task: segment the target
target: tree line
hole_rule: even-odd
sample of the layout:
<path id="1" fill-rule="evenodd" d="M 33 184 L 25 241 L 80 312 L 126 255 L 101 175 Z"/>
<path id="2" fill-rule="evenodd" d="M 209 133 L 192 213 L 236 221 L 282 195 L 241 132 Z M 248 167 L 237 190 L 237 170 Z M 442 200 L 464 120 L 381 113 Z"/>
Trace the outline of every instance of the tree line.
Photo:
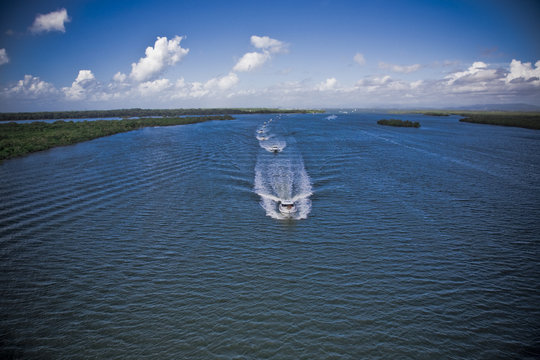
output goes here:
<path id="1" fill-rule="evenodd" d="M 246 114 L 294 113 L 308 113 L 323 112 L 318 110 L 305 110 L 285 109 L 263 108 L 204 108 L 182 109 L 147 109 L 133 108 L 131 109 L 103 110 L 67 111 L 37 112 L 22 112 L 0 113 L 0 121 L 21 120 L 40 120 L 63 119 L 105 118 L 120 118 L 143 117 L 157 116 L 162 117 L 173 117 L 193 115 L 203 116 L 208 115 L 223 115 Z"/>
<path id="2" fill-rule="evenodd" d="M 75 121 L 55 121 L 54 123 L 36 122 L 22 124 L 11 122 L 0 124 L 0 161 L 38 151 L 46 150 L 55 147 L 69 145 L 101 137 L 152 126 L 166 126 L 190 124 L 212 120 L 229 120 L 234 119 L 229 115 L 215 116 L 180 117 L 172 118 L 147 118 L 116 120 Z"/>
<path id="3" fill-rule="evenodd" d="M 417 122 L 413 122 L 408 120 L 402 121 L 404 120 L 394 119 L 382 119 L 377 121 L 377 124 L 382 125 L 388 126 L 405 127 L 410 127 L 419 128 L 421 123 Z"/>

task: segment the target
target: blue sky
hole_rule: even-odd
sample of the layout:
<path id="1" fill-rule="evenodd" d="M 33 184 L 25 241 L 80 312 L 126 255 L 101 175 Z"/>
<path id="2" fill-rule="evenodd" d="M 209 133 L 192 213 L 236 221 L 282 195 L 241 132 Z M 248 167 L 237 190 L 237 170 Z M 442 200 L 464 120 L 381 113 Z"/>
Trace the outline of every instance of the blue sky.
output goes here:
<path id="1" fill-rule="evenodd" d="M 65 0 L 4 2 L 0 6 L 0 111 L 27 111 L 142 107 L 147 108 L 242 106 L 303 107 L 437 107 L 501 103 L 526 103 L 540 105 L 540 2 L 534 0 L 492 1 L 162 1 L 103 1 Z"/>

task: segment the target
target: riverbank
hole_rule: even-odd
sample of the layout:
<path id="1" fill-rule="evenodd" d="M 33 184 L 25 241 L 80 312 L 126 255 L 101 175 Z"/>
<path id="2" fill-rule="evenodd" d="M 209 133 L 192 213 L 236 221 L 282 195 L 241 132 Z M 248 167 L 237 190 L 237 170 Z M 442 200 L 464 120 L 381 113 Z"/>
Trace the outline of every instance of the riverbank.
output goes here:
<path id="1" fill-rule="evenodd" d="M 502 111 L 465 111 L 443 110 L 421 110 L 403 111 L 391 111 L 391 113 L 398 114 L 420 114 L 428 116 L 446 116 L 455 115 L 463 117 L 459 122 L 504 126 L 517 127 L 540 130 L 540 112 L 534 112 Z"/>
<path id="2" fill-rule="evenodd" d="M 190 124 L 213 120 L 232 120 L 231 115 L 222 115 L 218 116 L 177 117 L 159 118 L 141 118 L 137 119 L 82 121 L 77 122 L 69 121 L 57 121 L 53 123 L 37 122 L 26 124 L 20 124 L 12 122 L 0 124 L 0 162 L 4 160 L 55 147 L 69 145 L 102 137 L 152 126 L 169 126 Z"/>
<path id="3" fill-rule="evenodd" d="M 101 110 L 74 111 L 36 112 L 0 113 L 0 121 L 25 120 L 40 120 L 63 119 L 113 118 L 152 117 L 171 117 L 188 116 L 229 115 L 252 114 L 292 113 L 324 113 L 324 110 L 288 109 L 262 108 L 229 108 L 187 109 L 143 109 L 135 108 L 133 109 Z"/>
<path id="4" fill-rule="evenodd" d="M 463 122 L 481 124 L 485 124 L 503 126 L 517 127 L 540 130 L 540 114 L 529 114 L 525 113 L 519 114 L 489 114 L 479 113 L 477 114 L 461 115 L 466 116 L 458 121 Z"/>

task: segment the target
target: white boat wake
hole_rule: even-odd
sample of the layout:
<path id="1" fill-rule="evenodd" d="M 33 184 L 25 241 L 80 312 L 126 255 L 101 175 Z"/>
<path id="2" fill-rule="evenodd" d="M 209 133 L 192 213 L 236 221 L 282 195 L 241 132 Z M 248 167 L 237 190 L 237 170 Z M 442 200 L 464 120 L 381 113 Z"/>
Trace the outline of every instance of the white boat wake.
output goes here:
<path id="1" fill-rule="evenodd" d="M 265 126 L 265 130 L 271 139 L 260 141 L 261 148 L 267 151 L 259 152 L 255 169 L 254 190 L 261 198 L 260 204 L 266 212 L 266 215 L 276 219 L 306 219 L 311 210 L 311 201 L 309 198 L 312 194 L 312 188 L 310 179 L 305 169 L 302 157 L 296 148 L 294 139 L 292 137 L 285 141 L 283 137 L 273 133 Z M 294 203 L 295 208 L 295 212 L 290 214 L 282 214 L 279 210 L 279 204 L 285 201 Z M 279 153 L 271 154 L 269 149 L 276 145 L 281 147 Z"/>

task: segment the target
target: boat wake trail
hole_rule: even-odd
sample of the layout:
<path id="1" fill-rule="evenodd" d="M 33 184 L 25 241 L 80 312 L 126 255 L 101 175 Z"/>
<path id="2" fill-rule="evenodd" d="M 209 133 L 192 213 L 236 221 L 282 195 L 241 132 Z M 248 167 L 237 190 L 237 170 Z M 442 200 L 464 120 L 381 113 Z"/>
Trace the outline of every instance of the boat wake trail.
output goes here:
<path id="1" fill-rule="evenodd" d="M 281 136 L 276 130 L 272 131 L 267 125 L 264 129 L 269 140 L 259 140 L 261 147 L 255 168 L 254 190 L 261 198 L 260 203 L 267 215 L 275 219 L 306 219 L 311 210 L 311 202 L 309 198 L 312 194 L 312 188 L 310 179 L 305 169 L 302 157 L 296 148 L 294 138 Z M 284 201 L 294 202 L 296 209 L 295 213 L 288 215 L 283 215 L 279 210 L 279 204 Z M 280 146 L 279 153 L 270 153 L 272 146 Z"/>

